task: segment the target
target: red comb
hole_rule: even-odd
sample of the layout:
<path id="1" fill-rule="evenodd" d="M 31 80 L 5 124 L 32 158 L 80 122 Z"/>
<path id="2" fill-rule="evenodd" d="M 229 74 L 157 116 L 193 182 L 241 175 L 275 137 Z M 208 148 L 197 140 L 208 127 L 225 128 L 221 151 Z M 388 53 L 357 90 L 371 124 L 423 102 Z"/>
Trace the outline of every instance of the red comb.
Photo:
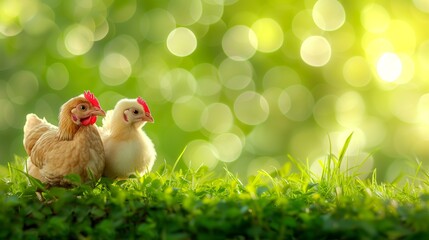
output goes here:
<path id="1" fill-rule="evenodd" d="M 95 107 L 101 108 L 99 103 L 96 97 L 88 90 L 89 91 L 84 91 L 84 97 Z"/>
<path id="2" fill-rule="evenodd" d="M 137 100 L 138 103 L 143 106 L 144 110 L 146 113 L 150 113 L 149 107 L 148 106 L 146 102 L 140 97 L 138 97 Z"/>

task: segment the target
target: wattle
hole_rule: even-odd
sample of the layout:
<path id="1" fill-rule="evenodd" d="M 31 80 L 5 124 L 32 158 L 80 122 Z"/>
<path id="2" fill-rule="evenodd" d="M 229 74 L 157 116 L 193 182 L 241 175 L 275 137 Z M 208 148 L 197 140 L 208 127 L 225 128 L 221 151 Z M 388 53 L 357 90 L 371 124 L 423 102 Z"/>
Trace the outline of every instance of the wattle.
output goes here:
<path id="1" fill-rule="evenodd" d="M 95 116 L 91 116 L 87 118 L 81 120 L 82 125 L 86 126 L 91 125 L 92 125 L 97 121 L 97 117 Z"/>

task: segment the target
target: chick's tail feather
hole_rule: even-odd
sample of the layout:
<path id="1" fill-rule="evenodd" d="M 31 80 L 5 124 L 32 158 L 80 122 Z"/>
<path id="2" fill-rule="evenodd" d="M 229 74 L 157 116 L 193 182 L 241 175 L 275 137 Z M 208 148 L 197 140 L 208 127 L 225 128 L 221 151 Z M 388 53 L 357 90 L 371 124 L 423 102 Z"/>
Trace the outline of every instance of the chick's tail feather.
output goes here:
<path id="1" fill-rule="evenodd" d="M 35 144 L 40 137 L 42 135 L 47 131 L 56 127 L 48 123 L 45 119 L 41 119 L 36 115 L 32 113 L 26 116 L 26 122 L 23 129 L 24 133 L 24 136 L 23 141 L 25 149 L 28 155 L 30 155 L 32 149 Z"/>

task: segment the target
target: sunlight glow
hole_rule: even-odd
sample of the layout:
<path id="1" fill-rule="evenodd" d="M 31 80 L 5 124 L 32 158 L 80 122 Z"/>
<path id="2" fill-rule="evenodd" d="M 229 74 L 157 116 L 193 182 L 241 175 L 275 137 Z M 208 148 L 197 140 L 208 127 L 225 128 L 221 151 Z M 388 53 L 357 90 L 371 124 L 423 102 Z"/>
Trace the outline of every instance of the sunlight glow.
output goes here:
<path id="1" fill-rule="evenodd" d="M 207 166 L 209 169 L 213 169 L 217 165 L 218 161 L 217 156 L 217 151 L 215 147 L 210 143 L 204 140 L 195 140 L 188 143 L 187 148 L 183 155 L 183 159 L 187 166 L 192 169 L 196 170 L 203 166 Z"/>
<path id="2" fill-rule="evenodd" d="M 383 81 L 389 82 L 393 82 L 397 80 L 401 74 L 402 70 L 402 64 L 400 58 L 395 53 L 391 53 L 389 52 L 384 54 L 378 59 L 377 64 L 377 72 L 380 77 Z"/>
<path id="3" fill-rule="evenodd" d="M 270 18 L 264 18 L 258 20 L 253 24 L 251 28 L 255 33 L 257 37 L 258 41 L 258 46 L 257 50 L 263 52 L 267 53 L 276 51 L 282 46 L 283 42 L 283 36 L 284 34 L 279 24 L 274 20 Z"/>
<path id="4" fill-rule="evenodd" d="M 364 28 L 368 31 L 372 33 L 381 33 L 387 30 L 388 26 L 389 28 L 390 18 L 389 13 L 387 12 L 383 6 L 376 4 L 369 4 L 362 10 L 361 15 L 361 22 Z"/>

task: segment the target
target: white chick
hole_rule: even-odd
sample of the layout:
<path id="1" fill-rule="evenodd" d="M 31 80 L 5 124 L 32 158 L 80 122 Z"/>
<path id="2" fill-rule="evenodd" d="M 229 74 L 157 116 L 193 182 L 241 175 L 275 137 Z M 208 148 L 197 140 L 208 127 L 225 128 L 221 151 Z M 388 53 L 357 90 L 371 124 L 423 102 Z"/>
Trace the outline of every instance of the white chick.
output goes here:
<path id="1" fill-rule="evenodd" d="M 103 120 L 103 125 L 99 130 L 104 145 L 106 160 L 105 167 L 103 175 L 113 179 L 126 179 L 132 174 L 139 173 L 144 174 L 150 171 L 153 167 L 156 156 L 156 151 L 151 140 L 142 129 L 146 122 L 155 122 L 146 103 L 140 96 L 136 99 L 122 99 L 116 105 L 113 110 L 109 110 Z"/>

